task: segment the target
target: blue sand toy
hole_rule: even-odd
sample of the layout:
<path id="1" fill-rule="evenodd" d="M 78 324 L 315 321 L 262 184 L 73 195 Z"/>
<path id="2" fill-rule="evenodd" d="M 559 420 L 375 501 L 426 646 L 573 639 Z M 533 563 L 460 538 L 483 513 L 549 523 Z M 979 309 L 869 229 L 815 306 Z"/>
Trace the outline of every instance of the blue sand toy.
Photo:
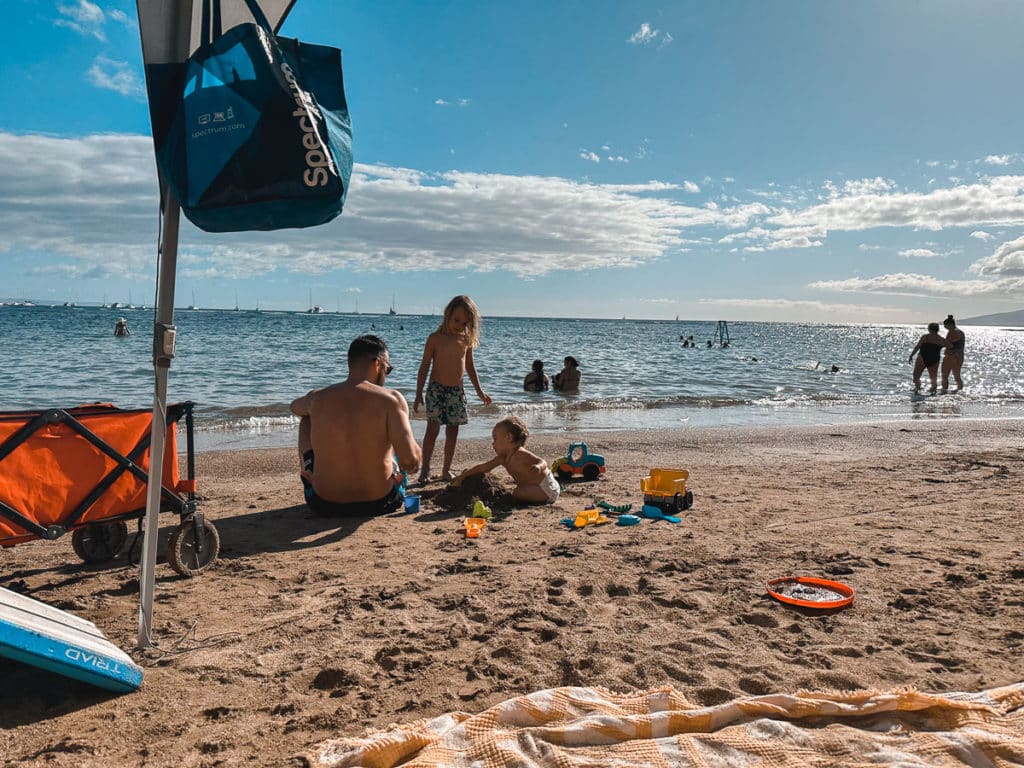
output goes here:
<path id="1" fill-rule="evenodd" d="M 632 514 L 620 514 L 617 519 L 616 524 L 620 526 L 629 526 L 638 524 L 642 521 L 639 516 Z"/>
<path id="2" fill-rule="evenodd" d="M 681 518 L 665 514 L 663 510 L 659 507 L 647 504 L 644 504 L 641 511 L 642 516 L 649 519 L 658 520 L 664 520 L 673 523 L 681 523 Z"/>

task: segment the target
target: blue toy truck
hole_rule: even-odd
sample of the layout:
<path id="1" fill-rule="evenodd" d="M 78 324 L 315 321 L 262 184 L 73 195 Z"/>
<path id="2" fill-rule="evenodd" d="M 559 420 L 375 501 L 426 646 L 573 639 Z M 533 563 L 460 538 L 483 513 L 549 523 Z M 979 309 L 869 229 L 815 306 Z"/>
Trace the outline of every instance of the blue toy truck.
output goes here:
<path id="1" fill-rule="evenodd" d="M 567 455 L 556 459 L 552 466 L 559 480 L 566 481 L 574 477 L 582 476 L 586 480 L 597 480 L 606 470 L 604 456 L 590 453 L 585 443 L 570 443 Z"/>

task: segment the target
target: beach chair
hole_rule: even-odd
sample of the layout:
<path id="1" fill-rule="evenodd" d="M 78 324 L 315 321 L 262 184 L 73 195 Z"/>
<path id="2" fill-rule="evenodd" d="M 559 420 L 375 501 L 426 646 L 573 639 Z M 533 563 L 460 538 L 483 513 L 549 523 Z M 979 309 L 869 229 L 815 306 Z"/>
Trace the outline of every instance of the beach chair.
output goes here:
<path id="1" fill-rule="evenodd" d="M 99 563 L 114 558 L 128 539 L 127 521 L 145 516 L 152 417 L 151 410 L 126 410 L 100 403 L 73 408 L 0 413 L 0 547 L 9 547 L 37 539 L 54 540 L 71 531 L 73 550 L 87 563 Z M 165 451 L 160 511 L 177 513 L 180 523 L 168 541 L 168 563 L 180 575 L 191 576 L 204 570 L 218 557 L 219 537 L 215 527 L 196 509 L 192 402 L 167 406 Z M 180 479 L 177 450 L 177 422 L 185 417 L 187 478 Z"/>

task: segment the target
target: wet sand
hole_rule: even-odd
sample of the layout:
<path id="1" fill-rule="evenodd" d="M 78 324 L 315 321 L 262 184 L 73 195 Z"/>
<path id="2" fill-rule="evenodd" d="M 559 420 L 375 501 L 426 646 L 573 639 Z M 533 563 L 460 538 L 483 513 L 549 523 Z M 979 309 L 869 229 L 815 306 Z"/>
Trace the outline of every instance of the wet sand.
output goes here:
<path id="1" fill-rule="evenodd" d="M 178 578 L 162 559 L 158 569 L 154 638 L 161 650 L 135 655 L 147 668 L 140 692 L 113 698 L 71 681 L 0 659 L 0 764 L 36 766 L 283 766 L 317 741 L 455 710 L 476 712 L 515 694 L 561 685 L 600 685 L 620 692 L 670 683 L 699 705 L 715 704 L 739 695 L 814 689 L 915 687 L 929 691 L 976 690 L 1024 679 L 1024 556 L 1020 496 L 1024 466 L 1024 421 L 923 421 L 859 426 L 616 432 L 585 435 L 592 451 L 605 455 L 609 471 L 597 482 L 572 481 L 554 506 L 515 509 L 505 493 L 511 482 L 501 471 L 455 492 L 434 483 L 423 490 L 419 515 L 345 521 L 313 519 L 303 506 L 293 450 L 202 453 L 197 460 L 201 507 L 221 532 L 221 557 L 197 579 Z M 83 566 L 66 538 L 0 550 L 0 584 L 94 621 L 122 648 L 133 648 L 137 629 L 137 573 L 124 552 L 108 566 Z M 558 522 L 597 499 L 640 506 L 639 480 L 652 465 L 689 468 L 695 504 L 678 525 L 646 520 L 638 526 L 567 529 Z M 788 607 L 765 595 L 768 578 L 793 574 L 837 579 L 857 591 L 852 607 L 831 613 Z M 475 496 L 484 497 L 496 514 L 478 540 L 464 539 L 461 522 Z M 457 468 L 490 457 L 487 441 L 460 441 Z M 545 435 L 529 442 L 532 450 L 550 459 L 565 452 L 569 440 Z M 175 520 L 163 515 L 164 538 Z"/>

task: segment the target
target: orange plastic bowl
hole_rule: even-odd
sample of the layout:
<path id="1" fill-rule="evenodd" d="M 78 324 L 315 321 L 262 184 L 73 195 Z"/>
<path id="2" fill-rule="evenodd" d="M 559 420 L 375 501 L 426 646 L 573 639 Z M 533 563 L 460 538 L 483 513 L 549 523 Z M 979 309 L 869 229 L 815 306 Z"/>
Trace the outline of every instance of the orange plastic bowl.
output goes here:
<path id="1" fill-rule="evenodd" d="M 788 576 L 769 580 L 766 585 L 769 595 L 782 602 L 802 607 L 822 610 L 842 608 L 852 604 L 854 597 L 854 590 L 843 583 L 811 577 L 797 576 Z M 828 599 L 827 592 L 839 595 L 834 599 Z M 801 597 L 801 591 L 806 594 Z"/>

